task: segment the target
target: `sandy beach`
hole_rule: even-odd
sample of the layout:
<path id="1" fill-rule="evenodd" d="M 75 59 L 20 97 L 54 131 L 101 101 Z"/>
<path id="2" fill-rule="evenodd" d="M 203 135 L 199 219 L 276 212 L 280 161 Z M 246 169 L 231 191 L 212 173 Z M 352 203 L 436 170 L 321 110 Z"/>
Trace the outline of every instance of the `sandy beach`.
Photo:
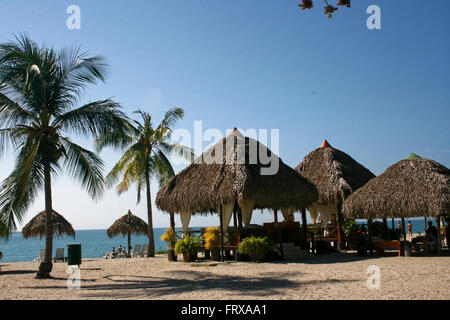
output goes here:
<path id="1" fill-rule="evenodd" d="M 81 268 L 81 288 L 69 290 L 67 286 L 67 263 L 55 263 L 52 274 L 56 278 L 51 280 L 35 280 L 34 276 L 39 264 L 30 262 L 0 264 L 0 299 L 169 299 L 173 300 L 192 299 L 300 299 L 390 299 L 450 299 L 450 257 L 383 257 L 359 258 L 351 254 L 340 255 L 329 254 L 317 256 L 308 256 L 299 261 L 261 263 L 257 264 L 246 262 L 225 262 L 210 266 L 211 262 L 188 263 L 184 262 L 169 263 L 166 255 L 158 255 L 154 258 L 118 259 L 109 260 L 101 259 L 84 259 Z M 380 289 L 368 289 L 367 284 L 368 277 L 367 268 L 372 265 L 378 266 L 381 272 Z"/>

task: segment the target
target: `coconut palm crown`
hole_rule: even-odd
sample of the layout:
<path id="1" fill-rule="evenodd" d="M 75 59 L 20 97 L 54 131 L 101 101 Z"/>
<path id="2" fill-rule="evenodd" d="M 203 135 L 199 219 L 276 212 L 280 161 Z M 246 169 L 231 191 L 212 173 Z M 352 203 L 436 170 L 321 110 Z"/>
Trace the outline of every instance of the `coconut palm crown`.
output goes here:
<path id="1" fill-rule="evenodd" d="M 116 140 L 116 132 L 109 135 L 105 135 L 95 141 L 98 151 L 108 146 L 118 147 L 125 150 L 121 158 L 106 177 L 106 183 L 110 187 L 119 182 L 117 186 L 117 191 L 119 195 L 128 190 L 131 185 L 135 184 L 137 188 L 137 203 L 140 203 L 142 190 L 145 186 L 147 205 L 148 224 L 149 252 L 148 257 L 154 257 L 155 251 L 155 247 L 153 230 L 151 196 L 151 178 L 157 179 L 160 185 L 165 184 L 174 174 L 173 168 L 169 160 L 166 155 L 180 156 L 192 162 L 194 156 L 191 148 L 178 144 L 170 142 L 172 132 L 172 128 L 176 121 L 184 117 L 184 111 L 180 108 L 173 108 L 166 112 L 164 118 L 158 126 L 154 127 L 151 115 L 140 110 L 134 112 L 141 117 L 142 123 L 136 120 L 132 121 L 130 134 L 127 138 L 128 145 L 124 146 L 125 141 L 122 139 Z M 118 145 L 118 141 L 123 146 Z"/>
<path id="2" fill-rule="evenodd" d="M 71 140 L 68 135 L 76 135 L 86 138 L 93 138 L 115 132 L 116 137 L 126 134 L 128 121 L 119 104 L 110 99 L 95 101 L 79 106 L 81 95 L 88 85 L 105 80 L 107 65 L 102 56 L 90 56 L 76 47 L 57 51 L 52 48 L 38 45 L 25 35 L 21 35 L 13 41 L 0 44 L 0 155 L 4 155 L 8 148 L 12 148 L 17 154 L 14 170 L 0 185 L 0 217 L 10 231 L 16 229 L 16 222 L 20 223 L 42 189 L 45 194 L 46 230 L 46 255 L 39 268 L 37 278 L 50 278 L 53 230 L 51 225 L 52 203 L 51 180 L 65 169 L 75 180 L 79 181 L 93 199 L 99 199 L 104 188 L 103 162 L 95 153 L 82 147 Z"/>

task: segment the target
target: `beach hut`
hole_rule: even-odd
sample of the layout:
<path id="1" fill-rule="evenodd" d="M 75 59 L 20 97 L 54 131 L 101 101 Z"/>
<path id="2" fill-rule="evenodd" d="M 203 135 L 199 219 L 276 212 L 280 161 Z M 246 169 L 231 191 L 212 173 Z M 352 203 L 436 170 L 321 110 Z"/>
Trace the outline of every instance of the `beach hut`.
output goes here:
<path id="1" fill-rule="evenodd" d="M 319 149 L 317 149 L 308 154 L 296 168 L 297 171 L 315 185 L 318 191 L 318 200 L 307 208 L 314 223 L 319 214 L 323 223 L 328 223 L 328 221 L 337 222 L 338 229 L 337 232 L 338 248 L 342 249 L 344 238 L 342 228 L 343 221 L 341 212 L 342 204 L 347 197 L 376 176 L 373 173 L 356 161 L 349 155 L 333 147 L 325 140 Z"/>
<path id="2" fill-rule="evenodd" d="M 138 235 L 148 235 L 148 225 L 145 221 L 138 217 L 132 214 L 130 210 L 128 210 L 128 213 L 122 217 L 116 220 L 107 230 L 107 234 L 110 238 L 114 237 L 118 235 L 127 236 L 128 242 L 128 253 L 130 256 L 131 250 L 131 234 Z"/>
<path id="3" fill-rule="evenodd" d="M 46 215 L 45 211 L 42 211 L 32 219 L 24 226 L 22 230 L 22 234 L 25 239 L 32 237 L 37 237 L 38 235 L 41 240 L 46 234 L 46 230 L 45 226 L 46 220 Z M 66 235 L 75 238 L 75 232 L 71 224 L 61 215 L 54 210 L 52 214 L 53 236 L 59 236 Z"/>
<path id="4" fill-rule="evenodd" d="M 284 163 L 264 145 L 253 139 L 244 136 L 235 128 L 230 135 L 220 141 L 197 158 L 186 168 L 176 175 L 165 185 L 159 191 L 156 198 L 156 204 L 159 209 L 171 213 L 179 213 L 184 231 L 188 229 L 190 219 L 192 214 L 219 213 L 223 254 L 223 234 L 227 231 L 232 215 L 236 218 L 236 212 L 238 212 L 239 225 L 250 226 L 253 209 L 273 209 L 293 208 L 297 210 L 308 206 L 317 200 L 317 190 L 310 182 Z"/>
<path id="5" fill-rule="evenodd" d="M 344 215 L 350 218 L 370 219 L 396 217 L 401 218 L 404 227 L 404 217 L 420 217 L 425 216 L 436 217 L 438 230 L 438 243 L 440 244 L 440 220 L 441 216 L 450 214 L 450 171 L 447 167 L 432 160 L 418 157 L 409 157 L 398 162 L 387 168 L 385 172 L 373 179 L 345 200 L 343 208 Z M 440 245 L 437 246 L 440 252 Z"/>

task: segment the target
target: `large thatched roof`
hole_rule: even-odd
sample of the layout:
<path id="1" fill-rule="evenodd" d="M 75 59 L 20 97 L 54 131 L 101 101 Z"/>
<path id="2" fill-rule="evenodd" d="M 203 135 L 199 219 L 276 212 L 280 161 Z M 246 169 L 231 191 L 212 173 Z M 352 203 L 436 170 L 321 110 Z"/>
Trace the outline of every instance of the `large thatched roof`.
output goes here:
<path id="1" fill-rule="evenodd" d="M 330 146 L 326 140 L 325 140 L 321 147 L 308 154 L 296 168 L 297 171 L 315 185 L 318 189 L 319 197 L 317 204 L 322 205 L 326 205 L 341 202 L 353 192 L 364 185 L 375 176 L 372 172 L 367 169 L 347 154 Z"/>
<path id="2" fill-rule="evenodd" d="M 184 212 L 197 213 L 216 212 L 220 204 L 233 203 L 237 200 L 239 204 L 251 200 L 254 208 L 279 208 L 290 207 L 299 209 L 307 206 L 317 200 L 317 192 L 314 186 L 294 170 L 285 164 L 265 146 L 253 139 L 243 136 L 236 128 L 229 136 L 221 140 L 215 145 L 200 156 L 190 165 L 175 176 L 157 193 L 156 203 L 158 208 L 167 212 Z M 264 158 L 261 154 L 271 156 L 273 164 L 278 161 L 279 167 L 275 174 L 264 174 L 270 165 L 264 165 Z"/>
<path id="3" fill-rule="evenodd" d="M 130 209 L 127 214 L 115 221 L 107 230 L 107 234 L 110 238 L 118 235 L 122 235 L 124 236 L 130 234 L 135 234 L 137 235 L 142 234 L 146 235 L 148 232 L 148 225 L 145 221 L 138 217 L 132 214 Z"/>
<path id="4" fill-rule="evenodd" d="M 396 217 L 405 217 L 436 216 L 450 213 L 450 170 L 446 167 L 432 160 L 419 158 L 413 158 L 400 161 L 389 167 L 385 172 L 373 179 L 363 187 L 350 196 L 344 203 L 343 211 L 346 216 L 366 219 Z"/>
<path id="5" fill-rule="evenodd" d="M 22 232 L 24 238 L 35 237 L 39 236 L 41 240 L 46 235 L 45 228 L 45 211 L 42 211 L 23 227 Z M 75 232 L 71 224 L 61 215 L 54 210 L 52 216 L 53 232 L 55 236 L 61 236 L 64 234 L 75 238 Z"/>

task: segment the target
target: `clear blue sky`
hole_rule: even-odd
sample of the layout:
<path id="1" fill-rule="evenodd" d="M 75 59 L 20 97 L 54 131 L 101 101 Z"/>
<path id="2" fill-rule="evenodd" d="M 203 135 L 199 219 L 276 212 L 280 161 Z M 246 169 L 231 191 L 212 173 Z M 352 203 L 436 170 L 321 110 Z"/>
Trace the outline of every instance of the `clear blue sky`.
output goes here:
<path id="1" fill-rule="evenodd" d="M 14 34 L 26 31 L 35 41 L 58 47 L 79 44 L 89 53 L 105 55 L 112 68 L 106 84 L 90 87 L 85 96 L 84 101 L 113 97 L 124 104 L 129 112 L 141 107 L 159 119 L 169 107 L 182 106 L 187 116 L 177 127 L 192 130 L 194 120 L 203 120 L 203 128 L 216 128 L 224 131 L 232 127 L 274 129 L 280 129 L 280 155 L 284 162 L 294 167 L 326 138 L 332 146 L 345 151 L 376 174 L 380 174 L 390 165 L 406 157 L 412 152 L 450 166 L 450 36 L 450 0 L 428 2 L 407 0 L 352 0 L 352 9 L 340 8 L 331 20 L 325 17 L 320 0 L 311 11 L 303 11 L 296 6 L 299 1 L 237 0 L 228 1 L 202 0 L 64 1 L 60 0 L 12 1 L 0 0 L 0 42 L 11 40 Z M 145 219 L 145 204 L 136 206 L 134 189 L 119 197 L 111 189 L 99 203 L 92 202 L 79 186 L 64 176 L 55 182 L 54 207 L 69 219 L 75 227 L 83 229 L 106 228 L 129 208 Z M 366 8 L 372 4 L 380 5 L 382 30 L 368 30 L 366 26 Z M 81 30 L 69 30 L 66 26 L 66 9 L 71 3 L 81 7 Z M 14 157 L 10 156 L 0 160 L 0 180 L 10 173 Z M 118 159 L 120 154 L 109 151 L 101 153 L 109 170 Z M 168 216 L 155 211 L 155 227 L 168 226 Z M 191 225 L 218 224 L 218 218 L 194 218 Z M 41 197 L 27 216 L 26 222 L 39 210 L 44 209 Z M 255 223 L 271 220 L 270 214 L 256 215 Z"/>

